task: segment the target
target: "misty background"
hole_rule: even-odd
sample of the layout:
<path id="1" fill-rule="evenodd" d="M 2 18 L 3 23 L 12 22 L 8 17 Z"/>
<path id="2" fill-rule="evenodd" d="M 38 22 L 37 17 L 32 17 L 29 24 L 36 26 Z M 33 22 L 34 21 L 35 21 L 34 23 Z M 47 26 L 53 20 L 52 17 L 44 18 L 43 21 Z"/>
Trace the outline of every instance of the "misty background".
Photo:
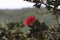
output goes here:
<path id="1" fill-rule="evenodd" d="M 38 8 L 35 8 L 33 7 L 34 3 L 27 2 L 22 0 L 0 0 L 0 24 L 2 24 L 3 27 L 7 26 L 5 24 L 9 22 L 12 21 L 12 22 L 19 22 L 19 21 L 24 21 L 25 18 L 28 16 L 33 15 L 36 16 L 37 18 L 40 22 L 45 22 L 47 26 L 51 27 L 50 26 L 57 26 L 57 23 L 55 19 L 56 19 L 54 15 L 52 15 L 52 13 L 49 13 L 49 11 L 45 8 L 45 6 L 42 4 L 41 8 L 39 9 Z M 22 31 L 25 32 L 25 34 L 28 29 L 26 29 L 27 27 L 25 27 L 23 29 L 21 28 Z M 59 17 L 59 20 L 60 20 L 60 17 Z M 60 24 L 60 21 L 59 21 Z M 24 29 L 24 30 L 23 30 Z"/>

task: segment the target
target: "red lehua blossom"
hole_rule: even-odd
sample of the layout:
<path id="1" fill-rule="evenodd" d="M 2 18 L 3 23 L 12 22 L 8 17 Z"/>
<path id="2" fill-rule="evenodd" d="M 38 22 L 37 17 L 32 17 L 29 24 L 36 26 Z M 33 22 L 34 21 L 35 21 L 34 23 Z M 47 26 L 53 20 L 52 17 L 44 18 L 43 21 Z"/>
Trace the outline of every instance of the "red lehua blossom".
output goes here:
<path id="1" fill-rule="evenodd" d="M 36 17 L 34 16 L 31 16 L 27 17 L 24 21 L 24 25 L 27 26 L 36 20 Z"/>

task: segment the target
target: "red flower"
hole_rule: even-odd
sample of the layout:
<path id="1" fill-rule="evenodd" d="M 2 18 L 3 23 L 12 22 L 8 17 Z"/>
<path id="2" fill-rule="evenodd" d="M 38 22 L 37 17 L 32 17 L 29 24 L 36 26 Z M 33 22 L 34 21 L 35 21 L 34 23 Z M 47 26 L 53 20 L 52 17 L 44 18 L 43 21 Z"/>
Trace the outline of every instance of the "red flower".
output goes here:
<path id="1" fill-rule="evenodd" d="M 31 16 L 27 17 L 24 21 L 24 25 L 27 26 L 31 23 L 35 21 L 36 19 L 36 17 L 34 16 Z"/>

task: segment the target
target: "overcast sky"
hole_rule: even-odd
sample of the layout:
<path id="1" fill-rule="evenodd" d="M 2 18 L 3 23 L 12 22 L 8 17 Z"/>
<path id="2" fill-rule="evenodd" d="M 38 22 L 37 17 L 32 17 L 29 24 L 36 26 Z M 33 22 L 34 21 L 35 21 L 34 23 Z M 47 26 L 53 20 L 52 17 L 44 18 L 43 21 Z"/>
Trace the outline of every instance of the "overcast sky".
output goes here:
<path id="1" fill-rule="evenodd" d="M 30 7 L 33 7 L 34 3 L 30 3 L 22 0 L 0 0 L 0 9 L 18 9 Z"/>

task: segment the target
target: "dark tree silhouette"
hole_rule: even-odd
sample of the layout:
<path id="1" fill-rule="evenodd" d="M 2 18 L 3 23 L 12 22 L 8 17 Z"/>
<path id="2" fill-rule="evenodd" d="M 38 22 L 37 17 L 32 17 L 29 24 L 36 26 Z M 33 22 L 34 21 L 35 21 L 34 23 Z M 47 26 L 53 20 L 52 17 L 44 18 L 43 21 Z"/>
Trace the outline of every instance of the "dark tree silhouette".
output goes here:
<path id="1" fill-rule="evenodd" d="M 58 9 L 56 9 L 60 4 L 60 0 L 32 0 L 34 1 L 30 0 L 25 0 L 23 1 L 28 1 L 36 3 L 34 6 L 37 6 L 35 7 L 40 8 L 41 4 L 44 4 L 49 11 L 51 8 L 52 8 L 54 12 L 54 14 L 56 14 L 56 10 Z M 49 5 L 51 5 L 55 6 L 53 7 Z M 46 3 L 42 2 L 45 1 L 46 1 Z M 39 4 L 39 5 L 38 6 L 38 4 Z"/>

